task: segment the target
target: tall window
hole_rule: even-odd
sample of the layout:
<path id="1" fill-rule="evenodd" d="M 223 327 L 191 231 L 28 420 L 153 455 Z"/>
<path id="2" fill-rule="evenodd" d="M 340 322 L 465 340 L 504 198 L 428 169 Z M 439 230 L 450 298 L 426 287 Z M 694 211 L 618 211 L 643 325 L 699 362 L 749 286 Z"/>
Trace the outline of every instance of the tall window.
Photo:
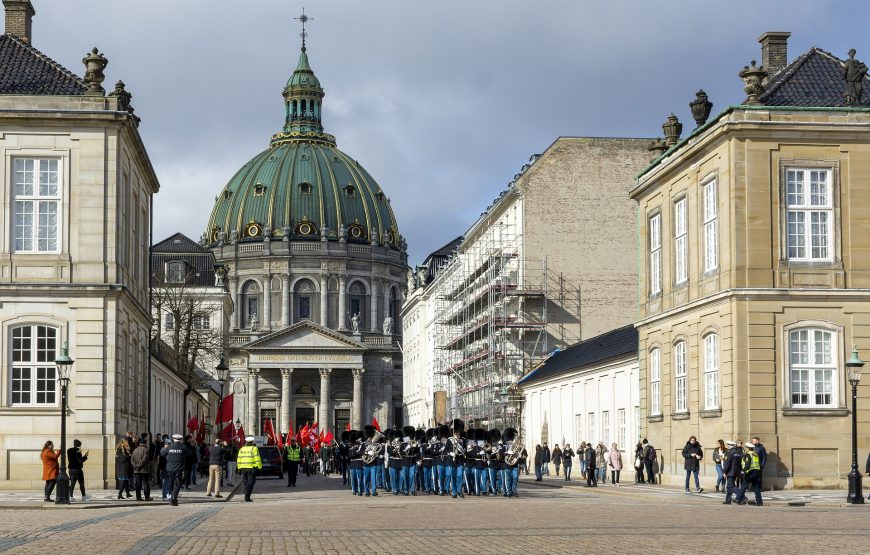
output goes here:
<path id="1" fill-rule="evenodd" d="M 311 296 L 303 296 L 298 298 L 298 320 L 311 319 Z"/>
<path id="2" fill-rule="evenodd" d="M 210 328 L 210 319 L 209 314 L 205 313 L 198 313 L 193 316 L 193 320 L 192 325 L 195 330 L 206 330 Z"/>
<path id="3" fill-rule="evenodd" d="M 601 440 L 608 448 L 611 441 L 610 434 L 610 415 L 609 411 L 602 411 L 602 435 Z"/>
<path id="4" fill-rule="evenodd" d="M 786 197 L 787 249 L 789 260 L 832 260 L 832 219 L 833 215 L 832 202 L 831 171 L 826 169 L 787 169 L 786 174 Z"/>
<path id="5" fill-rule="evenodd" d="M 626 438 L 626 413 L 625 409 L 618 409 L 617 414 L 617 440 L 619 449 L 627 449 Z"/>
<path id="6" fill-rule="evenodd" d="M 174 330 L 174 314 L 168 311 L 164 316 L 164 326 L 165 330 L 170 331 Z"/>
<path id="7" fill-rule="evenodd" d="M 705 409 L 716 409 L 720 407 L 719 386 L 719 343 L 717 334 L 711 333 L 704 337 L 704 389 Z"/>
<path id="8" fill-rule="evenodd" d="M 674 236 L 675 278 L 674 283 L 678 285 L 687 282 L 688 246 L 686 212 L 687 201 L 684 197 L 674 204 Z"/>
<path id="9" fill-rule="evenodd" d="M 717 181 L 713 180 L 703 185 L 703 223 L 704 245 L 704 268 L 705 272 L 713 271 L 718 268 L 718 210 Z"/>
<path id="10" fill-rule="evenodd" d="M 595 413 L 591 412 L 587 414 L 588 437 L 585 440 L 594 444 L 596 441 L 596 422 Z"/>
<path id="11" fill-rule="evenodd" d="M 60 205 L 59 161 L 55 159 L 39 159 L 15 158 L 13 164 L 13 217 L 14 251 L 19 252 L 58 252 L 58 245 Z"/>
<path id="12" fill-rule="evenodd" d="M 180 261 L 175 261 L 166 263 L 166 283 L 184 283 L 184 263 Z"/>
<path id="13" fill-rule="evenodd" d="M 675 395 L 676 399 L 675 406 L 675 412 L 687 412 L 688 408 L 687 403 L 688 386 L 687 381 L 687 350 L 685 341 L 678 341 L 674 346 L 674 363 Z"/>
<path id="14" fill-rule="evenodd" d="M 11 405 L 53 405 L 57 404 L 56 387 L 56 369 L 54 362 L 57 352 L 57 328 L 40 325 L 29 325 L 12 329 L 11 378 Z"/>
<path id="15" fill-rule="evenodd" d="M 650 415 L 661 415 L 661 381 L 660 358 L 660 348 L 655 348 L 650 351 L 649 356 L 650 397 Z"/>
<path id="16" fill-rule="evenodd" d="M 835 364 L 836 358 L 835 332 L 820 329 L 798 329 L 789 332 L 789 349 L 791 396 L 792 406 L 817 407 L 836 407 L 837 370 Z"/>
<path id="17" fill-rule="evenodd" d="M 649 256 L 650 294 L 654 295 L 661 292 L 661 215 L 657 214 L 649 218 L 649 240 L 650 252 Z"/>
<path id="18" fill-rule="evenodd" d="M 583 414 L 576 414 L 575 417 L 576 430 L 577 434 L 575 446 L 578 448 L 583 440 Z"/>

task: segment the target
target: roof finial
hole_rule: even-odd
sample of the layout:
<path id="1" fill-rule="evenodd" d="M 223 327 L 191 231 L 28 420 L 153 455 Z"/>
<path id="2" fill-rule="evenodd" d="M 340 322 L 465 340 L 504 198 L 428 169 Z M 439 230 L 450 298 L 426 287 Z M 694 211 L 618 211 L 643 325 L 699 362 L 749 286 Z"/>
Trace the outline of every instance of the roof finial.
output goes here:
<path id="1" fill-rule="evenodd" d="M 306 50 L 306 41 L 307 33 L 305 29 L 305 26 L 307 22 L 314 19 L 306 15 L 304 11 L 304 6 L 302 12 L 302 13 L 299 17 L 293 18 L 300 21 L 302 25 L 302 31 L 300 35 L 302 39 L 302 51 L 305 52 Z"/>

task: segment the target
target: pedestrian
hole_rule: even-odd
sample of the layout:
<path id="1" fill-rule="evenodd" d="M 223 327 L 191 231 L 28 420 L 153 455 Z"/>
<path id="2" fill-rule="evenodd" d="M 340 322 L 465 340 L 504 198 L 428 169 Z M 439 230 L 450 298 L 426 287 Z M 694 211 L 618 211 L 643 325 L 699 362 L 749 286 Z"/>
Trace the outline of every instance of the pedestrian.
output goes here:
<path id="1" fill-rule="evenodd" d="M 613 486 L 618 487 L 619 483 L 620 474 L 623 464 L 621 452 L 619 451 L 617 443 L 613 442 L 607 456 L 607 465 L 610 469 L 611 475 L 611 482 Z"/>
<path id="2" fill-rule="evenodd" d="M 539 443 L 535 448 L 534 463 L 535 476 L 535 481 L 541 481 L 542 479 L 544 452 L 542 447 Z"/>
<path id="3" fill-rule="evenodd" d="M 761 468 L 759 474 L 759 482 L 761 487 L 763 488 L 763 474 L 764 470 L 767 460 L 767 453 L 766 449 L 762 443 L 761 444 L 760 439 L 758 436 L 754 436 L 751 441 L 755 448 L 755 452 L 759 459 Z"/>
<path id="4" fill-rule="evenodd" d="M 328 476 L 329 472 L 329 460 L 331 456 L 332 448 L 325 442 L 321 442 L 320 453 L 320 471 L 323 476 Z"/>
<path id="5" fill-rule="evenodd" d="M 592 442 L 588 442 L 585 453 L 580 456 L 585 456 L 586 464 L 587 487 L 597 487 L 597 452 Z"/>
<path id="6" fill-rule="evenodd" d="M 150 447 L 147 434 L 143 434 L 140 439 L 138 444 L 131 454 L 131 460 L 136 496 L 137 501 L 143 501 L 142 492 L 144 487 L 144 501 L 151 501 L 150 490 L 150 481 L 152 465 L 151 456 L 152 449 Z"/>
<path id="7" fill-rule="evenodd" d="M 78 482 L 82 499 L 83 502 L 91 497 L 85 493 L 85 484 L 83 472 L 83 465 L 87 460 L 89 451 L 81 452 L 82 442 L 77 439 L 73 439 L 73 447 L 68 448 L 67 453 L 67 458 L 70 481 L 69 493 L 71 502 L 74 498 L 74 493 L 76 482 Z"/>
<path id="8" fill-rule="evenodd" d="M 161 483 L 159 463 L 159 450 L 162 446 L 162 438 L 160 434 L 158 434 L 156 440 L 155 439 L 150 432 L 147 434 L 148 440 L 148 455 L 150 463 L 150 477 L 153 481 L 153 484 L 156 486 Z"/>
<path id="9" fill-rule="evenodd" d="M 189 451 L 186 452 L 187 458 L 184 477 L 184 489 L 189 490 L 191 489 L 191 485 L 196 485 L 196 476 L 199 457 L 198 447 L 191 435 L 186 435 L 184 438 L 184 442 Z"/>
<path id="10" fill-rule="evenodd" d="M 123 499 L 122 493 L 126 492 L 126 498 L 132 498 L 130 481 L 132 474 L 131 454 L 129 444 L 126 438 L 119 440 L 116 446 L 115 469 L 117 485 L 118 485 L 118 499 Z"/>
<path id="11" fill-rule="evenodd" d="M 650 484 L 655 484 L 656 482 L 654 469 L 657 458 L 657 453 L 655 448 L 649 442 L 647 438 L 644 438 L 642 442 L 643 446 L 642 451 L 642 459 L 646 473 L 647 483 Z"/>
<path id="12" fill-rule="evenodd" d="M 225 464 L 225 451 L 219 439 L 215 439 L 214 444 L 209 452 L 209 467 L 207 487 L 207 497 L 211 497 L 214 490 L 214 498 L 222 498 L 220 492 L 220 488 L 223 471 Z"/>
<path id="13" fill-rule="evenodd" d="M 634 466 L 636 473 L 635 484 L 644 484 L 645 482 L 644 474 L 643 453 L 643 447 L 641 442 L 638 442 L 635 450 L 634 457 Z"/>
<path id="14" fill-rule="evenodd" d="M 577 452 L 578 457 L 579 461 L 580 473 L 580 479 L 585 480 L 587 475 L 586 470 L 587 472 L 588 461 L 586 460 L 586 456 L 587 442 L 581 441 L 580 445 Z"/>
<path id="15" fill-rule="evenodd" d="M 244 496 L 244 502 L 252 502 L 251 496 L 256 480 L 257 471 L 262 469 L 262 461 L 258 449 L 254 444 L 254 436 L 247 436 L 245 439 L 246 443 L 239 451 L 237 459 L 238 468 L 242 471 L 245 491 Z"/>
<path id="16" fill-rule="evenodd" d="M 40 456 L 43 464 L 43 480 L 45 481 L 44 492 L 44 502 L 54 502 L 51 498 L 51 494 L 57 482 L 58 466 L 58 460 L 60 453 L 59 449 L 55 450 L 53 442 L 49 440 L 45 443 Z"/>
<path id="17" fill-rule="evenodd" d="M 722 464 L 722 459 L 725 454 L 727 449 L 723 440 L 719 439 L 713 454 L 713 458 L 717 475 L 717 479 L 715 488 L 717 492 L 724 492 L 725 488 L 725 483 L 726 481 L 723 473 Z"/>
<path id="18" fill-rule="evenodd" d="M 736 446 L 736 442 L 730 440 L 726 442 L 727 451 L 723 458 L 723 472 L 726 477 L 726 497 L 722 504 L 731 504 L 733 495 L 735 490 L 735 479 L 741 471 L 742 461 L 742 451 Z"/>
<path id="19" fill-rule="evenodd" d="M 690 493 L 690 477 L 693 473 L 695 483 L 696 493 L 702 493 L 704 489 L 700 487 L 699 480 L 699 476 L 700 462 L 703 458 L 703 448 L 698 442 L 696 436 L 692 435 L 686 443 L 682 451 L 682 455 L 684 459 L 684 468 L 686 472 L 685 483 L 685 492 Z"/>
<path id="20" fill-rule="evenodd" d="M 607 461 L 608 451 L 603 442 L 599 442 L 596 448 L 596 466 L 598 473 L 597 482 L 606 483 L 607 473 Z"/>
<path id="21" fill-rule="evenodd" d="M 735 495 L 741 486 L 744 476 L 742 471 L 737 474 L 735 478 L 734 489 Z M 741 458 L 745 451 L 744 445 L 742 440 L 736 440 L 736 446 L 739 451 Z"/>
<path id="22" fill-rule="evenodd" d="M 566 443 L 565 448 L 562 452 L 562 464 L 563 462 L 565 480 L 570 481 L 571 472 L 572 466 L 572 460 L 575 455 L 574 451 L 571 449 L 570 445 Z"/>
<path id="23" fill-rule="evenodd" d="M 234 486 L 234 482 L 236 474 L 238 447 L 238 439 L 233 437 L 233 440 L 227 447 L 226 459 L 227 463 L 228 486 Z"/>
<path id="24" fill-rule="evenodd" d="M 527 449 L 523 446 L 520 457 L 519 461 L 519 465 L 524 471 L 525 475 L 529 475 L 529 471 L 528 458 L 529 458 Z"/>
<path id="25" fill-rule="evenodd" d="M 746 490 L 751 486 L 755 495 L 755 506 L 763 506 L 761 490 L 761 465 L 760 458 L 757 453 L 755 444 L 751 442 L 746 445 L 746 451 L 741 460 L 744 477 L 743 483 L 736 498 L 737 504 L 742 505 L 747 504 Z"/>
<path id="26" fill-rule="evenodd" d="M 868 457 L 866 463 L 865 473 L 869 475 L 870 475 L 870 453 L 868 453 Z M 870 499 L 870 495 L 868 495 L 868 499 Z"/>
<path id="27" fill-rule="evenodd" d="M 562 463 L 562 451 L 557 443 L 555 444 L 552 453 L 552 460 L 555 466 L 555 471 L 556 476 L 559 476 L 560 467 Z"/>
<path id="28" fill-rule="evenodd" d="M 295 437 L 291 437 L 290 444 L 285 449 L 285 459 L 287 462 L 287 474 L 288 480 L 287 487 L 296 487 L 296 479 L 298 472 L 301 454 L 301 450 Z"/>
<path id="29" fill-rule="evenodd" d="M 543 460 L 542 469 L 542 474 L 548 476 L 549 476 L 549 464 L 551 461 L 551 452 L 548 446 L 547 442 L 544 442 L 542 447 L 543 451 L 543 455 L 542 462 Z"/>
<path id="30" fill-rule="evenodd" d="M 166 469 L 164 474 L 168 476 L 170 483 L 170 504 L 173 506 L 178 506 L 178 497 L 185 478 L 185 473 L 189 467 L 189 462 L 193 456 L 189 443 L 184 441 L 184 436 L 175 433 L 172 437 L 172 443 L 167 445 L 160 453 L 166 458 Z"/>
<path id="31" fill-rule="evenodd" d="M 163 443 L 158 453 L 159 462 L 158 463 L 160 470 L 161 477 L 162 499 L 167 500 L 170 495 L 172 482 L 172 478 L 167 470 L 167 457 L 164 449 L 169 447 L 171 443 L 169 436 L 164 436 Z"/>

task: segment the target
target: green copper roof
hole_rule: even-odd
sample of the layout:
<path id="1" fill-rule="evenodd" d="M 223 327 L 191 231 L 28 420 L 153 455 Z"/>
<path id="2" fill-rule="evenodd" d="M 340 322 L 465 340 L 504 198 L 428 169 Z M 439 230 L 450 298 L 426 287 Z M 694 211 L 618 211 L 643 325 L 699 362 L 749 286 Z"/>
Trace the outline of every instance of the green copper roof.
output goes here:
<path id="1" fill-rule="evenodd" d="M 212 245 L 221 240 L 228 242 L 235 238 L 241 241 L 263 240 L 266 234 L 280 240 L 286 233 L 293 239 L 320 239 L 324 232 L 327 240 L 338 240 L 343 237 L 349 242 L 386 244 L 400 250 L 404 244 L 388 199 L 375 181 L 361 165 L 338 149 L 333 136 L 324 133 L 320 118 L 323 90 L 310 68 L 304 46 L 297 67 L 284 90 L 286 113 L 284 129 L 272 137 L 270 148 L 255 156 L 236 173 L 218 196 L 208 224 L 206 236 Z"/>

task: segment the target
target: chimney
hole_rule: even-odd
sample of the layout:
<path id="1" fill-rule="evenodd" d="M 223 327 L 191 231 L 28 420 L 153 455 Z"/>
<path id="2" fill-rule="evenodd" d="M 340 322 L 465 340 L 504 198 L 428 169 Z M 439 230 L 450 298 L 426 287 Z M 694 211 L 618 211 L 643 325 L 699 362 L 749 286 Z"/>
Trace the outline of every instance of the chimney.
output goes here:
<path id="1" fill-rule="evenodd" d="M 768 73 L 768 79 L 781 71 L 788 65 L 787 42 L 790 36 L 790 32 L 781 32 L 769 31 L 760 36 L 757 42 L 761 43 L 761 63 Z"/>
<path id="2" fill-rule="evenodd" d="M 32 18 L 35 14 L 35 11 L 30 0 L 2 0 L 5 10 L 5 34 L 14 36 L 29 44 L 32 44 Z"/>

